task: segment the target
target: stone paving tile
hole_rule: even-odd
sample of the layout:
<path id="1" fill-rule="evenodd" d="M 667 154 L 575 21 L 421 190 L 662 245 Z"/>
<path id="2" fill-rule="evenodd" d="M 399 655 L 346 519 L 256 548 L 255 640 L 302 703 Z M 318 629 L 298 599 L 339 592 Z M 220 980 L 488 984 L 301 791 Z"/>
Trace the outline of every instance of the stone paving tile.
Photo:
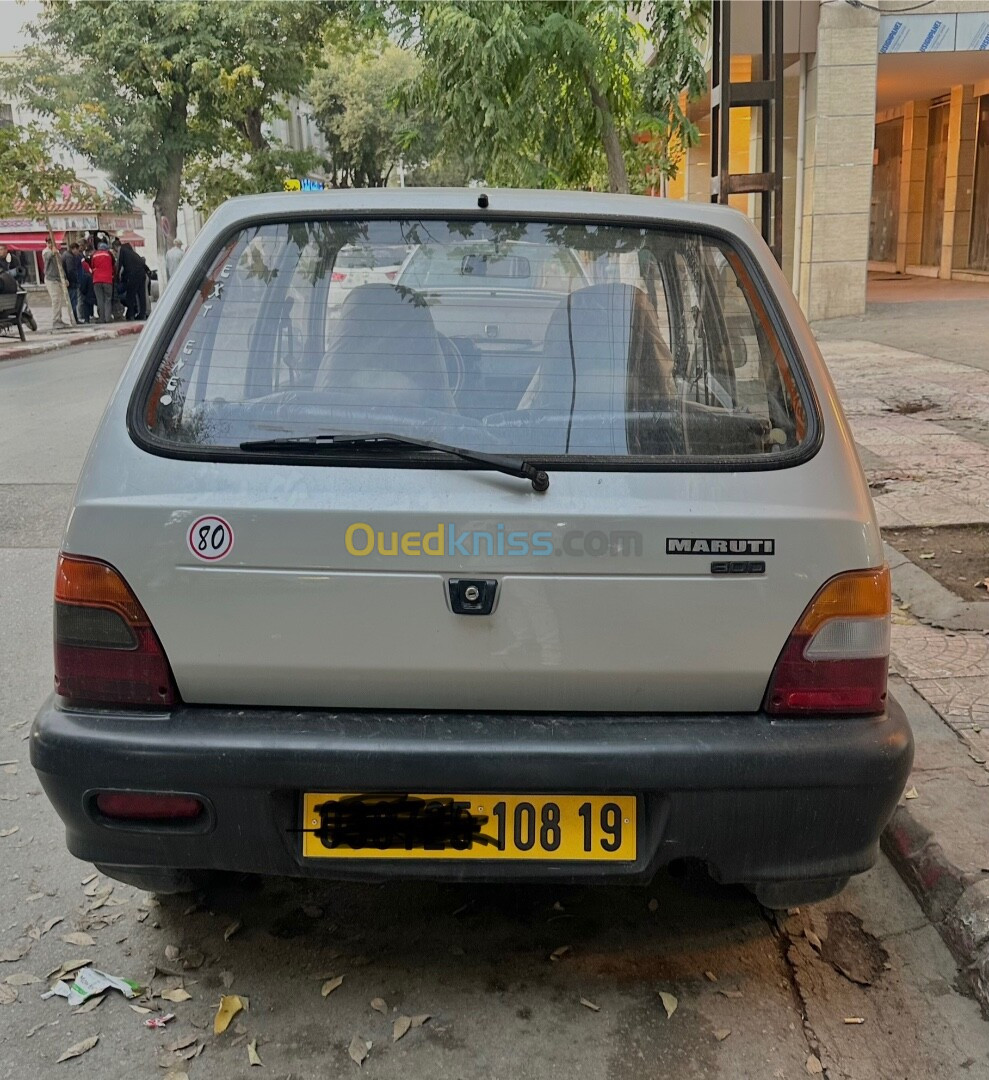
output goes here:
<path id="1" fill-rule="evenodd" d="M 975 632 L 960 632 L 952 634 L 941 629 L 918 624 L 913 626 L 894 625 L 892 629 L 891 667 L 915 685 L 917 680 L 944 679 L 978 676 L 989 678 L 989 637 Z"/>
<path id="2" fill-rule="evenodd" d="M 981 729 L 974 734 L 980 734 L 983 727 L 989 732 L 989 676 L 969 676 L 957 678 L 918 679 L 911 684 L 953 727 L 958 728 L 963 724 Z"/>
<path id="3" fill-rule="evenodd" d="M 989 521 L 989 446 L 939 422 L 980 421 L 989 415 L 989 373 L 868 342 L 824 341 L 822 349 L 849 419 L 856 442 L 883 461 L 869 463 L 868 478 L 876 487 L 877 514 L 882 525 L 939 525 Z M 931 401 L 931 408 L 910 415 L 894 411 L 895 404 L 922 400 Z"/>

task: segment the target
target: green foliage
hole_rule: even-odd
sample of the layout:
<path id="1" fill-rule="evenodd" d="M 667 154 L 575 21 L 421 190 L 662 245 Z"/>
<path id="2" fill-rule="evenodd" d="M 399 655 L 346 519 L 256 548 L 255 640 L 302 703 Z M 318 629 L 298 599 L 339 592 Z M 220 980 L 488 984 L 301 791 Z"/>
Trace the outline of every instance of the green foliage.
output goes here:
<path id="1" fill-rule="evenodd" d="M 53 156 L 50 136 L 35 127 L 22 128 L 0 128 L 0 176 L 4 177 L 0 189 L 0 216 L 10 216 L 17 212 L 37 220 L 44 220 L 53 202 L 60 196 L 63 186 L 72 183 L 74 178 L 71 172 L 59 164 Z"/>
<path id="2" fill-rule="evenodd" d="M 224 154 L 222 189 L 252 190 L 279 169 L 278 152 L 270 163 L 262 159 L 274 151 L 261 125 L 278 111 L 277 99 L 299 92 L 322 45 L 324 25 L 336 15 L 346 19 L 350 6 L 313 0 L 240 0 L 235 4 L 198 0 L 73 0 L 45 0 L 41 15 L 32 28 L 33 43 L 16 62 L 0 72 L 0 84 L 33 109 L 53 119 L 56 130 L 65 143 L 107 172 L 128 195 L 143 192 L 153 195 L 157 211 L 175 219 L 186 162 L 198 162 L 201 172 L 219 151 Z"/>
<path id="3" fill-rule="evenodd" d="M 334 45 L 326 47 L 322 63 L 309 86 L 308 97 L 313 106 L 316 123 L 327 143 L 328 169 L 338 187 L 378 187 L 387 185 L 401 159 L 405 159 L 409 184 L 465 183 L 468 175 L 462 160 L 451 155 L 441 156 L 438 123 L 411 102 L 412 91 L 420 74 L 420 62 L 412 51 L 399 48 L 380 37 L 375 46 L 356 51 Z"/>
<path id="4" fill-rule="evenodd" d="M 709 6 L 706 0 L 661 0 L 657 3 L 624 3 L 619 0 L 535 0 L 412 2 L 396 3 L 394 25 L 400 37 L 425 61 L 413 100 L 422 108 L 433 110 L 443 121 L 443 141 L 465 155 L 474 173 L 496 182 L 542 186 L 587 186 L 605 165 L 612 190 L 628 190 L 626 160 L 638 164 L 633 136 L 649 132 L 653 165 L 662 175 L 674 172 L 677 148 L 697 137 L 678 101 L 681 90 L 698 93 L 704 74 L 698 47 L 706 27 Z"/>

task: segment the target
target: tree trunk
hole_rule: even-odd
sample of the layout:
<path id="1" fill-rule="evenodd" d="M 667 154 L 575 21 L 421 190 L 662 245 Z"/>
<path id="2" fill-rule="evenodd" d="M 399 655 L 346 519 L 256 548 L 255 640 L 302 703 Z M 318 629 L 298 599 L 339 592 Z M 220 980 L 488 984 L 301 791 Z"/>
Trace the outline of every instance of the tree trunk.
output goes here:
<path id="1" fill-rule="evenodd" d="M 606 97 L 589 76 L 587 83 L 592 102 L 601 117 L 601 136 L 607 160 L 609 179 L 609 190 L 614 193 L 627 194 L 629 190 L 628 179 L 625 162 L 612 111 Z"/>
<path id="2" fill-rule="evenodd" d="M 156 245 L 160 263 L 164 267 L 164 257 L 176 234 L 178 213 L 181 193 L 181 182 L 185 159 L 185 149 L 172 149 L 167 158 L 166 172 L 152 200 L 156 222 Z M 170 113 L 164 130 L 166 146 L 182 147 L 186 139 L 188 101 L 185 96 L 178 94 L 171 100 Z"/>
<path id="3" fill-rule="evenodd" d="M 249 108 L 242 123 L 244 134 L 252 149 L 258 151 L 268 150 L 269 146 L 268 142 L 263 133 L 261 109 Z"/>

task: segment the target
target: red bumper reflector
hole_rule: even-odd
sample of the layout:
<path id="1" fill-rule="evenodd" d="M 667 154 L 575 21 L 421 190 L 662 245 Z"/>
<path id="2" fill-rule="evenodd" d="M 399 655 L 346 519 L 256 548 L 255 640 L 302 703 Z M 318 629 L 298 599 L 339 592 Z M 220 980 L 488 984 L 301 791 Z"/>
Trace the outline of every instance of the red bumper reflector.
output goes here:
<path id="1" fill-rule="evenodd" d="M 115 792 L 101 792 L 96 799 L 96 806 L 103 815 L 110 818 L 125 820 L 192 820 L 198 817 L 204 810 L 203 803 L 196 797 L 185 795 Z"/>

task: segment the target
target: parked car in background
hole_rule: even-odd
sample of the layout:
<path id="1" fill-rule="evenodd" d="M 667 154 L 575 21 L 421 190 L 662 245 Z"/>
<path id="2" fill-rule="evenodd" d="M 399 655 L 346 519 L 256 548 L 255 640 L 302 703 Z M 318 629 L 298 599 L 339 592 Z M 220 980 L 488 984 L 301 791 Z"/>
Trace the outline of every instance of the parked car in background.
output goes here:
<path id="1" fill-rule="evenodd" d="M 167 307 L 137 342 L 81 473 L 59 557 L 55 589 L 55 691 L 32 728 L 31 760 L 65 827 L 70 851 L 115 878 L 160 891 L 187 889 L 204 870 L 341 878 L 551 881 L 648 879 L 671 860 L 699 860 L 718 881 L 748 885 L 765 905 L 781 908 L 830 896 L 871 864 L 912 765 L 912 733 L 887 692 L 891 584 L 869 491 L 833 386 L 809 328 L 769 250 L 743 215 L 723 207 L 589 193 L 409 189 L 253 196 L 224 203 L 194 243 L 161 302 Z"/>
<path id="2" fill-rule="evenodd" d="M 381 245 L 374 247 L 356 244 L 344 247 L 336 256 L 331 274 L 330 302 L 335 308 L 341 305 L 351 290 L 359 286 L 374 283 L 392 283 L 397 280 L 403 264 L 409 254 L 409 248 L 403 245 Z"/>

